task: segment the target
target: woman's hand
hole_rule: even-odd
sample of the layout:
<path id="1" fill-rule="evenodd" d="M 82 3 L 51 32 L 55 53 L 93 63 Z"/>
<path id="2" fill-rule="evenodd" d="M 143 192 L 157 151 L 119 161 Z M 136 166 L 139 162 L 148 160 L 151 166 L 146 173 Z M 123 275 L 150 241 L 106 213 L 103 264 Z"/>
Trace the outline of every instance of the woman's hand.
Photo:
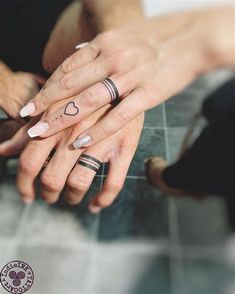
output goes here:
<path id="1" fill-rule="evenodd" d="M 17 179 L 17 186 L 23 200 L 27 203 L 33 202 L 35 195 L 34 181 L 41 171 L 41 196 L 49 203 L 53 203 L 57 201 L 65 185 L 67 190 L 65 196 L 68 203 L 75 205 L 82 201 L 85 194 L 88 190 L 96 173 L 94 170 L 77 163 L 82 154 L 86 154 L 95 158 L 101 162 L 109 162 L 109 171 L 101 191 L 93 198 L 89 206 L 90 211 L 97 214 L 101 209 L 110 205 L 114 200 L 122 189 L 128 169 L 137 147 L 144 119 L 144 115 L 142 114 L 117 133 L 109 138 L 89 148 L 81 150 L 74 150 L 71 145 L 77 136 L 93 125 L 106 114 L 111 106 L 106 106 L 90 116 L 81 123 L 74 126 L 55 135 L 45 139 L 34 139 L 29 141 L 27 134 L 27 130 L 30 126 L 25 126 L 9 141 L 7 145 L 0 147 L 0 155 L 10 155 L 20 151 L 25 147 L 19 159 L 19 167 Z M 91 164 L 96 168 L 98 167 L 95 161 L 85 159 L 85 163 Z M 45 167 L 45 163 L 54 149 L 53 154 Z"/>
<path id="2" fill-rule="evenodd" d="M 24 105 L 37 94 L 39 89 L 38 85 L 40 84 L 42 85 L 45 81 L 40 77 L 30 73 L 22 72 L 12 72 L 7 66 L 0 62 L 0 107 L 11 117 L 15 119 L 19 116 L 19 111 L 23 105 Z"/>
<path id="3" fill-rule="evenodd" d="M 21 110 L 21 116 L 31 115 L 35 116 L 41 113 L 56 102 L 61 100 L 64 104 L 59 110 L 55 111 L 48 110 L 42 117 L 41 122 L 29 130 L 29 134 L 32 138 L 36 136 L 47 137 L 81 121 L 92 113 L 110 102 L 110 92 L 101 81 L 109 76 L 118 89 L 122 101 L 102 119 L 84 133 L 76 143 L 76 147 L 91 146 L 115 133 L 144 111 L 161 103 L 185 87 L 201 74 L 220 66 L 228 66 L 234 63 L 234 48 L 231 36 L 233 30 L 234 12 L 231 8 L 227 9 L 221 9 L 199 12 L 190 12 L 167 16 L 147 21 L 134 26 L 108 32 L 100 35 L 96 38 L 86 47 L 75 53 L 64 62 L 52 76 L 47 83 L 45 89 L 38 94 L 28 105 Z"/>

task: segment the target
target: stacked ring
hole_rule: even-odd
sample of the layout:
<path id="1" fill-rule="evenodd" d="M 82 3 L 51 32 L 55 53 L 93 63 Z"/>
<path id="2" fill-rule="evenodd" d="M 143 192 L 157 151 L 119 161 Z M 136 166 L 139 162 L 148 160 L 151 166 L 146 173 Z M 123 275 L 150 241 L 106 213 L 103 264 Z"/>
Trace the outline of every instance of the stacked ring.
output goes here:
<path id="1" fill-rule="evenodd" d="M 98 172 L 99 169 L 102 163 L 97 159 L 94 157 L 90 155 L 84 154 L 82 154 L 78 160 L 77 163 L 78 164 L 88 168 L 96 172 Z"/>
<path id="2" fill-rule="evenodd" d="M 110 78 L 107 78 L 105 79 L 101 82 L 106 88 L 108 90 L 111 97 L 111 103 L 113 103 L 115 99 L 116 100 L 120 98 L 118 90 L 115 84 Z"/>

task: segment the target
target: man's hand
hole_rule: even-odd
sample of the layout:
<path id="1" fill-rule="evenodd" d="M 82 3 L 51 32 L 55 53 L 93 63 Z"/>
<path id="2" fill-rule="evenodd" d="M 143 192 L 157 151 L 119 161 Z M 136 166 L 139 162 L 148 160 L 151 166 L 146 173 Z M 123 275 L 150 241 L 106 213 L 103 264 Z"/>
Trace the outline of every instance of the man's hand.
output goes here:
<path id="1" fill-rule="evenodd" d="M 128 23 L 141 19 L 143 16 L 141 6 L 139 0 L 103 0 L 99 1 L 95 0 L 83 0 L 80 2 L 74 2 L 65 9 L 59 18 L 51 34 L 48 42 L 44 51 L 43 60 L 44 69 L 51 73 L 63 62 L 65 58 L 69 56 L 74 52 L 75 46 L 79 43 L 90 41 L 96 34 L 113 28 L 120 27 Z"/>
<path id="2" fill-rule="evenodd" d="M 70 147 L 77 136 L 96 123 L 109 110 L 110 106 L 106 106 L 90 116 L 81 123 L 67 129 L 55 135 L 45 139 L 29 140 L 27 134 L 27 130 L 30 126 L 29 124 L 21 128 L 13 138 L 4 146 L 0 145 L 0 156 L 8 156 L 20 152 L 24 148 L 19 161 L 19 169 L 17 179 L 17 186 L 23 200 L 27 203 L 34 201 L 35 197 L 35 190 L 34 183 L 36 178 L 40 173 L 42 169 L 41 178 L 41 195 L 44 200 L 49 203 L 53 203 L 57 201 L 65 185 L 66 187 L 66 199 L 68 203 L 74 205 L 81 202 L 89 188 L 95 176 L 96 172 L 88 166 L 78 164 L 79 157 L 85 154 L 100 161 L 109 163 L 109 170 L 104 182 L 102 189 L 91 201 L 89 208 L 91 212 L 98 213 L 101 209 L 110 206 L 122 188 L 131 162 L 137 147 L 144 119 L 144 113 L 136 118 L 125 127 L 114 135 L 92 147 L 81 150 L 76 150 Z M 96 162 L 86 161 L 96 167 Z M 53 157 L 51 155 L 49 161 L 48 157 L 54 149 Z"/>

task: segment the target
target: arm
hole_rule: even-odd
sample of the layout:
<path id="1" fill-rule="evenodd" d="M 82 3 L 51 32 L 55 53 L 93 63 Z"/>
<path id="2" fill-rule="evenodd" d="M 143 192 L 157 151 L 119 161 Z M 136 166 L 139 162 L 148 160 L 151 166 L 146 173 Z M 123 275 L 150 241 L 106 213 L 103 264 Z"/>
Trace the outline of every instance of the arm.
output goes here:
<path id="1" fill-rule="evenodd" d="M 73 2 L 63 11 L 51 33 L 49 40 L 45 48 L 43 56 L 43 64 L 46 71 L 53 72 L 64 60 L 64 59 L 73 53 L 77 44 L 92 40 L 98 33 L 127 24 L 142 18 L 142 8 L 141 10 L 140 0 L 103 0 L 99 1 L 95 0 L 82 0 L 81 2 L 75 1 Z"/>
<path id="2" fill-rule="evenodd" d="M 181 13 L 154 19 L 117 30 L 113 30 L 100 35 L 85 48 L 77 52 L 65 61 L 43 91 L 35 97 L 30 106 L 23 109 L 22 115 L 30 114 L 34 117 L 46 109 L 52 104 L 62 99 L 68 98 L 67 103 L 52 114 L 49 110 L 42 118 L 41 124 L 37 125 L 36 129 L 30 129 L 30 136 L 36 136 L 47 137 L 69 126 L 81 121 L 96 110 L 110 102 L 110 94 L 100 81 L 107 77 L 111 78 L 118 88 L 122 101 L 94 126 L 81 136 L 86 138 L 86 146 L 90 146 L 106 138 L 120 129 L 130 121 L 144 111 L 155 106 L 168 99 L 187 86 L 202 74 L 220 67 L 234 67 L 234 39 L 233 28 L 235 24 L 234 15 L 234 8 L 220 8 L 201 11 Z M 81 111 L 72 116 L 66 112 L 68 104 L 72 103 Z M 79 142 L 77 146 L 83 147 Z"/>
<path id="3" fill-rule="evenodd" d="M 92 19 L 93 26 L 96 28 L 97 32 L 102 32 L 111 29 L 119 27 L 138 20 L 143 18 L 143 13 L 140 0 L 105 0 L 101 1 L 93 0 L 83 0 L 84 5 L 85 9 Z"/>

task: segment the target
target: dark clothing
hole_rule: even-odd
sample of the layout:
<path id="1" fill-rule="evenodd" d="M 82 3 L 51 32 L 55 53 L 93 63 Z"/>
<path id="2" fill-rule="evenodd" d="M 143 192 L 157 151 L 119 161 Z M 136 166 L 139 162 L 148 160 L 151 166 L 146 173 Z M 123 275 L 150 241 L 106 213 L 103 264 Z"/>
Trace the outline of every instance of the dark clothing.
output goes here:
<path id="1" fill-rule="evenodd" d="M 167 185 L 171 187 L 178 188 L 194 192 L 212 194 L 216 194 L 226 196 L 235 195 L 235 136 L 234 132 L 235 128 L 235 78 L 228 82 L 208 97 L 205 101 L 202 108 L 202 113 L 208 121 L 208 126 L 202 132 L 195 142 L 182 156 L 177 162 L 166 169 L 163 174 L 163 178 Z"/>
<path id="2" fill-rule="evenodd" d="M 2 60 L 13 70 L 17 70 L 33 72 L 41 74 L 45 74 L 41 62 L 44 49 L 50 34 L 60 14 L 63 10 L 72 0 L 1 0 L 0 7 L 0 35 L 1 39 L 0 46 L 0 60 Z"/>

